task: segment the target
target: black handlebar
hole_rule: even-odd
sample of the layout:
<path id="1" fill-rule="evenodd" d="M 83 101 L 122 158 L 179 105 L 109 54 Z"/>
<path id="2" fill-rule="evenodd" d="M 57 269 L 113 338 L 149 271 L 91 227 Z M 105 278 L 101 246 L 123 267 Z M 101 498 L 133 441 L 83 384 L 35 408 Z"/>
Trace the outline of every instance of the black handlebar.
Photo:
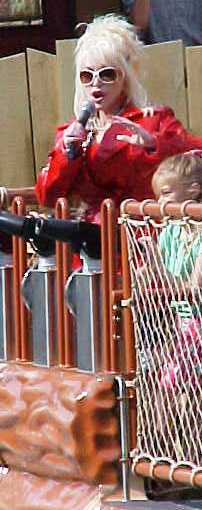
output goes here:
<path id="1" fill-rule="evenodd" d="M 45 219 L 40 217 L 36 218 L 31 216 L 18 216 L 4 211 L 0 211 L 0 231 L 10 235 L 21 237 L 28 241 L 32 241 L 39 254 L 46 256 L 54 252 L 55 241 L 59 241 L 71 243 L 74 251 L 80 252 L 82 248 L 91 258 L 101 258 L 101 234 L 99 225 L 77 220 L 63 220 L 51 218 Z"/>

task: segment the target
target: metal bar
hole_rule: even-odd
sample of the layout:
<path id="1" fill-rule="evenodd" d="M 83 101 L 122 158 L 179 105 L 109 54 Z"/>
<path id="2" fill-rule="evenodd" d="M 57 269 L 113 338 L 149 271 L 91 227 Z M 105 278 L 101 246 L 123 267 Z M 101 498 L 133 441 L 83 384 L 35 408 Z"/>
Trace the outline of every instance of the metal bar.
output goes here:
<path id="1" fill-rule="evenodd" d="M 123 298 L 123 293 L 122 289 L 117 289 L 112 291 L 112 333 L 114 340 L 117 344 L 117 349 L 118 363 L 119 363 L 117 371 L 121 372 L 125 372 L 124 359 L 123 352 L 124 344 L 122 336 L 122 329 L 121 312 L 122 314 L 121 306 L 121 302 Z"/>
<path id="2" fill-rule="evenodd" d="M 123 309 L 123 325 L 125 348 L 125 368 L 126 372 L 130 377 L 130 374 L 134 375 L 136 368 L 135 349 L 134 334 L 131 309 L 130 306 L 124 306 Z M 131 286 L 130 271 L 128 257 L 128 251 L 126 230 L 124 223 L 121 226 L 121 250 L 122 266 L 123 288 L 123 299 L 126 303 L 130 299 L 131 295 Z"/>
<path id="3" fill-rule="evenodd" d="M 21 281 L 26 270 L 27 262 L 27 257 L 26 242 L 22 239 L 13 236 L 13 274 L 14 296 L 14 307 L 15 325 L 15 329 L 16 359 L 24 360 L 28 361 L 30 357 L 29 348 L 29 322 L 28 311 L 25 306 L 22 299 L 21 294 Z M 26 212 L 24 201 L 22 197 L 16 196 L 12 203 L 12 212 L 17 215 L 24 215 Z"/>
<path id="4" fill-rule="evenodd" d="M 116 376 L 115 379 L 118 385 L 119 393 L 118 392 L 120 419 L 120 429 L 121 451 L 121 467 L 122 475 L 123 497 L 123 501 L 130 501 L 130 446 L 129 442 L 128 411 L 128 406 L 127 391 L 125 382 L 123 378 L 119 376 Z"/>
<path id="5" fill-rule="evenodd" d="M 75 353 L 73 333 L 73 324 L 71 315 L 64 302 L 64 328 L 65 350 L 65 366 L 73 367 L 75 364 Z M 63 249 L 62 247 L 63 253 L 63 289 L 71 271 L 71 263 L 72 259 L 70 246 L 67 245 L 67 243 L 63 243 Z M 63 220 L 69 217 L 67 213 L 66 217 L 62 216 Z"/>
<path id="6" fill-rule="evenodd" d="M 123 299 L 123 290 L 121 289 L 115 289 L 117 290 L 113 290 L 112 295 L 113 293 L 113 303 L 116 304 L 120 304 L 122 299 Z"/>
<path id="7" fill-rule="evenodd" d="M 110 370 L 113 372 L 117 372 L 119 369 L 119 344 L 117 336 L 117 332 L 115 316 L 115 310 L 114 308 L 115 304 L 113 300 L 113 293 L 116 288 L 117 282 L 117 254 L 116 245 L 117 247 L 116 238 L 116 212 L 114 204 L 111 200 L 106 200 L 107 218 L 107 225 L 108 247 L 108 257 L 109 267 L 108 271 L 109 281 L 109 318 L 110 340 Z"/>
<path id="8" fill-rule="evenodd" d="M 29 313 L 23 301 L 21 295 L 20 291 L 20 310 L 21 332 L 21 358 L 24 362 L 30 360 L 31 349 L 30 349 L 29 326 Z M 26 242 L 22 239 L 18 239 L 19 253 L 19 268 L 20 288 L 21 290 L 21 282 L 25 272 L 27 268 L 27 246 Z M 26 215 L 26 209 L 24 201 L 22 197 L 20 198 L 16 199 L 17 213 L 19 215 Z"/>
<path id="9" fill-rule="evenodd" d="M 12 239 L 13 249 L 13 277 L 14 299 L 14 310 L 15 332 L 15 354 L 16 360 L 21 360 L 21 298 L 20 293 L 21 289 L 20 274 L 19 248 L 18 238 L 14 235 Z M 12 212 L 17 215 L 17 204 L 15 198 L 12 204 Z"/>
<path id="10" fill-rule="evenodd" d="M 17 195 L 18 196 L 22 197 L 26 202 L 26 204 L 38 204 L 38 203 L 34 187 L 28 187 L 14 188 L 0 187 L 1 194 L 0 199 L 0 207 L 2 207 L 10 205 Z"/>
<path id="11" fill-rule="evenodd" d="M 124 356 L 125 360 L 124 364 L 125 370 L 129 378 L 134 378 L 136 371 L 136 358 L 135 347 L 134 332 L 132 318 L 132 314 L 130 306 L 125 306 L 122 310 L 123 324 L 124 346 Z M 123 223 L 121 226 L 121 249 L 122 267 L 123 289 L 123 300 L 127 301 L 131 296 L 131 284 L 129 264 L 128 257 L 128 251 L 126 231 Z M 137 420 L 136 397 L 134 390 L 128 390 L 130 395 L 130 413 L 129 417 L 130 423 L 130 435 L 131 447 L 135 449 L 137 437 Z"/>
<path id="12" fill-rule="evenodd" d="M 135 463 L 134 470 L 137 475 L 145 477 L 151 477 L 151 466 L 152 468 L 152 476 L 154 479 L 171 480 L 176 483 L 181 483 L 187 485 L 191 485 L 195 487 L 202 487 L 202 468 L 191 468 L 184 465 L 180 467 L 180 463 L 175 465 L 174 463 L 169 464 L 165 462 L 163 464 L 163 459 L 158 464 L 158 459 L 156 459 L 156 462 L 152 465 L 151 461 L 140 460 Z"/>
<path id="13" fill-rule="evenodd" d="M 101 341 L 100 343 L 102 329 L 101 306 L 101 272 L 96 269 L 95 270 L 85 267 L 86 261 L 85 259 L 84 270 L 81 272 L 75 272 L 68 280 L 66 286 L 66 296 L 67 304 L 75 312 L 76 338 L 76 351 L 77 367 L 82 370 L 94 372 L 100 370 L 101 362 Z M 90 260 L 93 264 L 94 259 Z"/>
<path id="14" fill-rule="evenodd" d="M 63 289 L 63 268 L 62 264 L 63 260 L 62 255 L 62 247 L 61 242 L 56 241 L 56 266 L 57 270 L 56 277 L 56 284 L 57 306 L 58 328 L 58 359 L 59 365 L 65 365 L 65 352 L 64 331 L 64 321 L 63 304 L 64 306 L 63 297 L 64 292 Z"/>
<path id="15" fill-rule="evenodd" d="M 58 348 L 59 364 L 71 367 L 74 367 L 74 355 L 73 328 L 71 315 L 65 304 L 64 297 L 64 285 L 71 271 L 71 251 L 70 246 L 66 243 L 56 242 L 56 256 L 57 278 L 56 277 L 57 285 L 57 302 L 58 324 Z M 67 200 L 63 198 L 57 200 L 55 211 L 56 218 L 61 219 L 65 219 L 69 218 L 69 210 Z"/>
<path id="16" fill-rule="evenodd" d="M 13 310 L 13 266 L 3 266 L 3 264 L 0 268 L 0 359 L 6 361 L 13 359 L 14 351 L 14 335 L 15 327 L 14 329 Z"/>
<path id="17" fill-rule="evenodd" d="M 131 217 L 136 216 L 145 216 L 149 215 L 155 218 L 159 218 L 166 215 L 176 217 L 190 216 L 196 218 L 194 219 L 202 220 L 202 205 L 194 201 L 190 200 L 184 202 L 180 204 L 173 202 L 167 202 L 162 209 L 159 203 L 153 200 L 146 200 L 142 202 L 138 202 L 131 199 L 126 201 L 122 203 L 122 213 L 130 215 Z"/>
<path id="18" fill-rule="evenodd" d="M 110 329 L 109 325 L 110 319 L 110 298 L 109 275 L 109 257 L 108 242 L 109 242 L 107 233 L 108 229 L 108 210 L 107 212 L 108 205 L 108 201 L 105 200 L 102 204 L 101 209 L 101 239 L 102 261 L 102 270 L 103 274 L 102 281 L 102 304 L 103 326 L 103 337 L 102 370 L 110 371 L 111 367 L 110 352 Z"/>

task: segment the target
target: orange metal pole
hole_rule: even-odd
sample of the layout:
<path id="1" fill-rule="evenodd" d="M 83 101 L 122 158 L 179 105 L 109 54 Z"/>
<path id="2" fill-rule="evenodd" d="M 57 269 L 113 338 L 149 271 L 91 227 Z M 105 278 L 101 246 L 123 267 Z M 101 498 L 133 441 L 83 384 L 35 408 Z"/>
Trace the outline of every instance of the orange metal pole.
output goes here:
<path id="1" fill-rule="evenodd" d="M 26 204 L 38 204 L 38 203 L 34 187 L 29 187 L 13 188 L 1 187 L 2 192 L 3 191 L 1 199 L 0 208 L 2 207 L 7 208 L 12 202 L 15 197 L 21 197 L 25 200 Z"/>
<path id="2" fill-rule="evenodd" d="M 72 317 L 65 303 L 64 304 L 64 327 L 65 349 L 65 366 L 72 367 L 75 365 L 75 360 L 74 356 L 75 352 L 74 344 L 73 329 L 73 324 Z M 71 263 L 72 259 L 70 251 L 70 247 L 65 243 L 63 243 L 63 290 L 67 279 L 71 272 Z"/>
<path id="3" fill-rule="evenodd" d="M 181 483 L 187 485 L 189 484 L 195 487 L 202 487 L 202 468 L 193 468 L 186 467 L 186 461 L 180 467 L 180 463 L 176 464 L 173 463 L 169 464 L 163 463 L 163 459 L 158 464 L 158 459 L 152 466 L 150 462 L 143 460 L 138 461 L 135 465 L 134 470 L 137 475 L 145 477 L 151 477 L 151 466 L 152 468 L 152 477 L 155 479 L 171 480 L 176 483 Z"/>
<path id="4" fill-rule="evenodd" d="M 19 266 L 20 289 L 20 309 L 21 331 L 21 360 L 26 361 L 30 360 L 31 355 L 30 342 L 29 333 L 30 335 L 29 326 L 29 322 L 30 316 L 28 311 L 23 301 L 21 294 L 21 282 L 24 274 L 27 268 L 27 243 L 22 239 L 18 239 L 19 249 L 19 260 L 20 268 Z M 26 208 L 23 199 L 19 200 L 18 198 L 18 215 L 26 215 Z"/>
<path id="5" fill-rule="evenodd" d="M 123 287 L 123 301 L 125 302 L 123 308 L 123 325 L 125 344 L 125 369 L 127 374 L 134 376 L 136 368 L 135 352 L 134 335 L 131 310 L 129 301 L 131 296 L 131 288 L 130 271 L 128 259 L 128 252 L 126 232 L 124 224 L 121 224 L 121 251 L 122 265 Z"/>
<path id="6" fill-rule="evenodd" d="M 110 340 L 110 370 L 113 372 L 117 372 L 119 369 L 119 344 L 117 335 L 116 318 L 116 304 L 113 299 L 117 283 L 117 254 L 116 245 L 117 247 L 116 238 L 116 212 L 114 204 L 111 200 L 106 200 L 107 220 L 108 253 L 108 258 L 109 268 L 108 272 L 109 278 L 109 318 Z"/>
<path id="7" fill-rule="evenodd" d="M 25 201 L 27 205 L 29 203 L 34 204 L 38 204 L 38 202 L 34 188 L 35 187 L 26 187 L 24 188 L 7 188 L 7 191 L 9 199 L 11 200 L 16 196 L 21 196 Z"/>
<path id="8" fill-rule="evenodd" d="M 202 219 L 202 205 L 194 201 L 190 200 L 186 201 L 181 204 L 169 201 L 165 204 L 163 208 L 158 203 L 153 200 L 146 200 L 142 202 L 138 202 L 134 200 L 126 200 L 125 203 L 123 202 L 125 213 L 131 216 L 138 216 L 149 215 L 154 218 L 158 218 L 165 215 L 176 217 L 188 216 L 192 216 L 196 219 Z"/>
<path id="9" fill-rule="evenodd" d="M 65 358 L 64 337 L 64 323 L 63 306 L 64 302 L 63 275 L 63 269 L 62 264 L 63 260 L 62 255 L 62 248 L 61 243 L 57 241 L 56 244 L 56 261 L 57 273 L 56 277 L 57 299 L 57 304 L 58 336 L 58 361 L 60 365 L 65 365 Z"/>
<path id="10" fill-rule="evenodd" d="M 102 270 L 102 304 L 103 326 L 103 343 L 102 341 L 103 349 L 103 355 L 102 366 L 103 370 L 110 371 L 111 367 L 110 352 L 110 297 L 109 274 L 109 265 L 108 234 L 108 210 L 107 212 L 108 202 L 104 201 L 101 207 L 101 232 Z"/>
<path id="11" fill-rule="evenodd" d="M 23 302 L 21 294 L 21 281 L 27 266 L 26 255 L 26 242 L 23 240 L 13 236 L 13 272 L 14 294 L 14 307 L 15 329 L 15 343 L 16 359 L 25 360 L 29 360 L 29 333 L 28 312 Z M 12 203 L 12 212 L 18 215 L 25 214 L 26 211 L 23 199 L 20 197 L 15 197 Z"/>
<path id="12" fill-rule="evenodd" d="M 22 359 L 21 358 L 21 331 L 20 308 L 20 286 L 19 269 L 20 265 L 19 260 L 19 253 L 18 238 L 14 236 L 13 236 L 12 240 L 13 248 L 13 278 L 14 300 L 13 298 L 14 306 L 14 310 L 15 336 L 15 354 L 16 360 Z M 15 212 L 14 207 L 13 208 L 13 212 Z"/>
<path id="13" fill-rule="evenodd" d="M 57 277 L 57 302 L 58 324 L 58 342 L 59 364 L 71 367 L 74 366 L 74 354 L 73 335 L 72 320 L 71 315 L 66 306 L 64 300 L 64 285 L 71 271 L 71 251 L 67 243 L 56 242 L 56 255 Z M 65 219 L 69 218 L 69 210 L 67 200 L 63 198 L 59 198 L 56 204 L 55 214 L 57 219 Z"/>

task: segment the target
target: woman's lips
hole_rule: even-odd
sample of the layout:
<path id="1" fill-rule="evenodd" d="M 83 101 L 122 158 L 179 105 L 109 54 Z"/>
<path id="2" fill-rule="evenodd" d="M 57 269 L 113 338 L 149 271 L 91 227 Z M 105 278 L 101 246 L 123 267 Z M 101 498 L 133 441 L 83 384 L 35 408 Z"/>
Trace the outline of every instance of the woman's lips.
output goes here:
<path id="1" fill-rule="evenodd" d="M 95 101 L 101 100 L 105 97 L 104 96 L 102 92 L 97 90 L 98 91 L 94 91 L 93 90 L 92 95 L 93 100 L 97 100 Z"/>

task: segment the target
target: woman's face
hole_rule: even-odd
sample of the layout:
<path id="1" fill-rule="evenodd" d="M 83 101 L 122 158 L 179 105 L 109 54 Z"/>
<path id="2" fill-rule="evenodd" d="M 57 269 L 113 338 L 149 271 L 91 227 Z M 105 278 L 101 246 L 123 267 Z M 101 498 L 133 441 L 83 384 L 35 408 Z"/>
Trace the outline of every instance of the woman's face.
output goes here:
<path id="1" fill-rule="evenodd" d="M 119 68 L 110 64 L 103 63 L 98 61 L 92 65 L 92 61 L 85 57 L 85 61 L 81 62 L 80 69 L 80 80 L 88 99 L 94 102 L 97 111 L 101 110 L 108 114 L 114 114 L 118 113 L 120 107 L 122 106 L 125 95 L 124 89 L 125 87 L 125 77 L 122 70 Z"/>

